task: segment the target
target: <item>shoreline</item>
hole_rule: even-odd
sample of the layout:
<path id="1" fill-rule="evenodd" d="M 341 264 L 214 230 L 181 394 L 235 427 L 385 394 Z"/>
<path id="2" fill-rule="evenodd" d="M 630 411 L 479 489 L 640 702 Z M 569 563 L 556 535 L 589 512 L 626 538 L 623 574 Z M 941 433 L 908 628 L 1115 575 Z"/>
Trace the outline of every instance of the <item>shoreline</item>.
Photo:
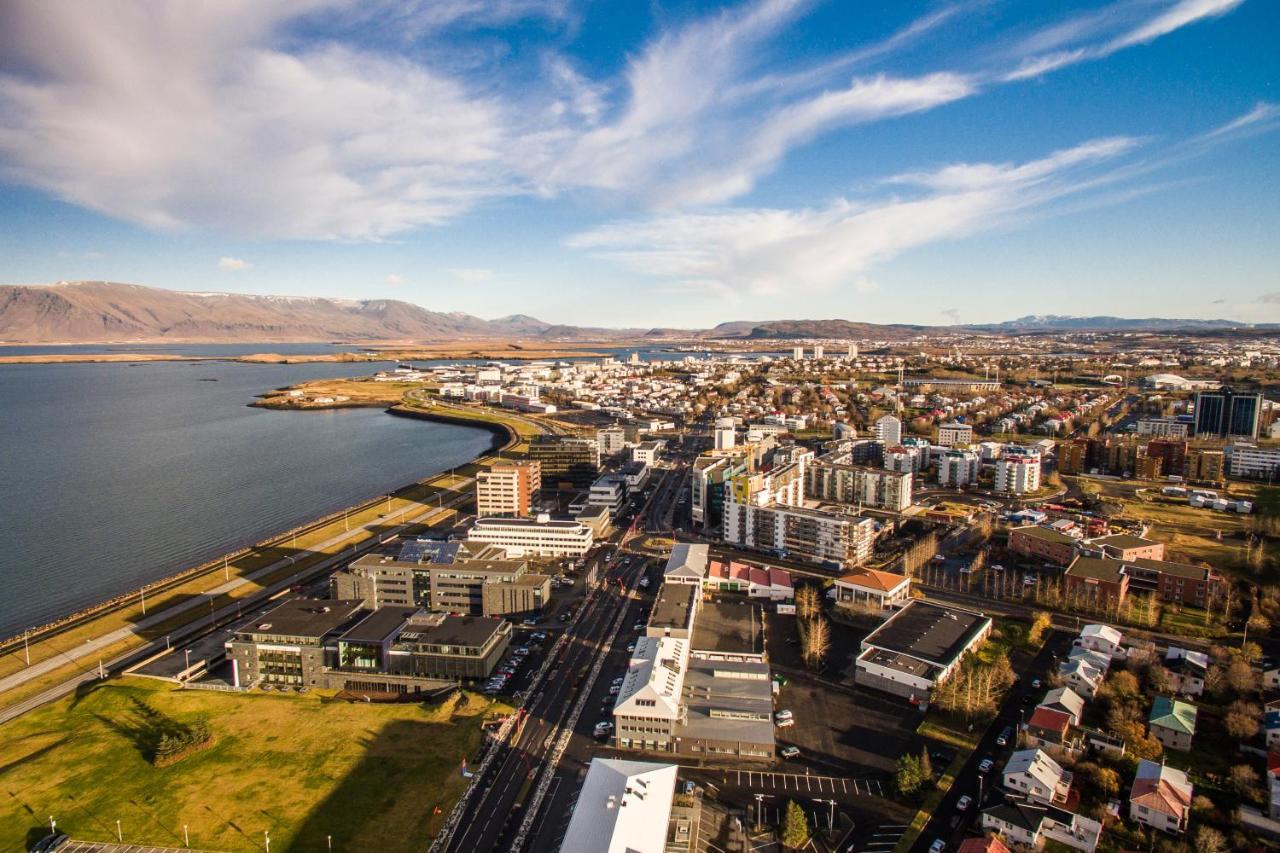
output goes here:
<path id="1" fill-rule="evenodd" d="M 180 569 L 149 582 L 140 588 L 148 595 L 162 594 L 169 589 L 223 569 L 225 562 L 239 559 L 248 554 L 277 546 L 293 537 L 331 524 L 349 514 L 357 514 L 410 490 L 426 485 L 445 472 L 440 470 L 354 504 L 273 534 L 259 541 L 195 565 Z M 450 417 L 399 405 L 389 407 L 384 404 L 366 403 L 357 406 L 365 408 L 382 407 L 388 414 L 475 428 L 490 432 L 490 447 L 456 468 L 476 464 L 519 443 L 520 439 L 516 432 L 500 421 L 471 420 Z M 130 605 L 138 598 L 139 590 L 131 589 L 36 626 L 25 634 L 27 642 L 39 643 Z M 0 655 L 24 643 L 24 633 L 20 631 L 0 638 Z"/>

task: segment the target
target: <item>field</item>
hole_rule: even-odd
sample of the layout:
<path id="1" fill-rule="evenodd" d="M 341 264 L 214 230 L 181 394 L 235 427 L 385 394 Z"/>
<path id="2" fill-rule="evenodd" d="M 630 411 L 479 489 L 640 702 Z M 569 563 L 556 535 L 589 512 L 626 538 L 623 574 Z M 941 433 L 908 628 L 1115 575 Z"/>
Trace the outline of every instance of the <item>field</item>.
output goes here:
<path id="1" fill-rule="evenodd" d="M 336 406 L 389 406 L 397 404 L 409 390 L 425 387 L 421 382 L 404 382 L 378 381 L 365 377 L 364 378 L 316 380 L 265 393 L 252 405 L 269 408 L 297 409 L 316 408 L 332 408 Z M 315 399 L 323 397 L 335 398 L 344 397 L 349 398 L 341 403 L 317 403 Z M 287 392 L 295 388 L 305 393 L 302 398 L 292 397 Z"/>
<path id="2" fill-rule="evenodd" d="M 117 819 L 125 841 L 181 848 L 186 825 L 192 847 L 227 851 L 262 850 L 266 831 L 275 850 L 325 850 L 328 835 L 335 850 L 423 850 L 465 786 L 459 770 L 463 758 L 474 755 L 481 741 L 480 723 L 487 714 L 509 710 L 468 694 L 435 707 L 347 703 L 312 695 L 231 694 L 179 689 L 131 680 L 109 684 L 40 709 L 0 728 L 0 851 L 20 851 L 56 817 L 58 828 L 79 839 L 115 841 Z M 216 740 L 213 747 L 158 770 L 148 756 L 158 732 L 172 721 L 187 723 L 205 714 Z"/>

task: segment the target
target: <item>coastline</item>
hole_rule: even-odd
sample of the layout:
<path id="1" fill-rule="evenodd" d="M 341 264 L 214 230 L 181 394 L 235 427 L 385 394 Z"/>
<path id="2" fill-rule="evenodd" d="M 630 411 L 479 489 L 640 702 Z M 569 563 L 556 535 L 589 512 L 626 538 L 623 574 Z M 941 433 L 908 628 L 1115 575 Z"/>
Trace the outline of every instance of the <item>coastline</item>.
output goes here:
<path id="1" fill-rule="evenodd" d="M 249 364 L 366 363 L 405 361 L 462 360 L 466 359 L 520 361 L 572 358 L 603 358 L 609 355 L 598 348 L 605 347 L 645 346 L 640 342 L 586 342 L 582 344 L 542 345 L 526 345 L 517 341 L 387 347 L 359 352 L 348 351 L 304 354 L 283 354 L 267 351 L 235 355 L 192 355 L 177 353 L 109 352 L 44 353 L 20 355 L 7 355 L 3 353 L 4 346 L 73 346 L 77 344 L 0 344 L 0 364 L 43 364 L 216 361 Z"/>
<path id="2" fill-rule="evenodd" d="M 355 515 L 379 507 L 385 500 L 398 498 L 418 488 L 428 487 L 443 472 L 435 472 L 394 489 L 269 536 L 260 541 L 216 557 L 197 565 L 180 569 L 146 584 L 142 589 L 147 596 L 159 596 L 180 586 L 223 570 L 226 564 L 253 554 L 280 547 L 295 537 L 324 528 L 350 515 Z M 366 403 L 358 406 L 383 408 L 391 415 L 483 429 L 491 434 L 489 448 L 458 468 L 480 464 L 490 456 L 517 446 L 522 439 L 515 430 L 500 420 L 458 418 L 398 404 L 389 407 L 384 404 Z M 68 631 L 88 625 L 119 610 L 133 606 L 138 600 L 138 591 L 131 589 L 33 628 L 26 634 L 26 641 L 34 645 Z M 8 653 L 24 643 L 24 633 L 16 633 L 0 639 L 0 654 Z"/>

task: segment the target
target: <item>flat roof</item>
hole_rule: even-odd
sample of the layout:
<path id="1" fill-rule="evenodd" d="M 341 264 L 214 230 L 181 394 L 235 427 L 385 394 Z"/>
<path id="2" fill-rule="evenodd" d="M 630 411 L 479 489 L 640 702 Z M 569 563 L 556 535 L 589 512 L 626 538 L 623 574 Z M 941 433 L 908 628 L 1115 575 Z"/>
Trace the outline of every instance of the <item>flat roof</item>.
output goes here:
<path id="1" fill-rule="evenodd" d="M 696 604 L 697 598 L 701 591 L 699 586 L 692 584 L 672 584 L 664 583 L 655 600 L 648 623 L 650 628 L 667 629 L 685 628 L 689 625 L 691 613 Z"/>
<path id="2" fill-rule="evenodd" d="M 363 603 L 358 600 L 322 600 L 303 598 L 293 598 L 285 600 L 265 614 L 247 621 L 236 629 L 237 634 L 264 634 L 321 639 L 348 624 L 364 612 Z"/>
<path id="3" fill-rule="evenodd" d="M 1077 540 L 1061 532 L 1037 525 L 1028 525 L 1015 528 L 1010 531 L 1011 535 L 1016 533 L 1056 544 L 1075 544 Z"/>
<path id="4" fill-rule="evenodd" d="M 742 598 L 722 601 L 703 602 L 695 622 L 691 645 L 694 652 L 764 655 L 764 633 L 762 609 L 758 603 Z"/>
<path id="5" fill-rule="evenodd" d="M 1206 580 L 1212 571 L 1206 568 L 1192 565 L 1142 558 L 1138 558 L 1128 562 L 1130 565 L 1149 570 L 1158 571 L 1162 573 L 1194 580 Z"/>
<path id="6" fill-rule="evenodd" d="M 864 645 L 899 653 L 947 667 L 972 643 L 976 636 L 990 625 L 991 619 L 981 614 L 953 607 L 946 607 L 919 600 L 913 600 L 892 616 L 863 641 Z"/>
<path id="7" fill-rule="evenodd" d="M 418 609 L 413 607 L 395 606 L 383 606 L 373 611 L 342 634 L 339 640 L 354 643 L 381 643 L 397 631 Z"/>
<path id="8" fill-rule="evenodd" d="M 939 666 L 907 655 L 878 648 L 872 648 L 862 653 L 859 659 L 882 667 L 925 679 L 932 680 L 936 671 L 941 670 Z"/>
<path id="9" fill-rule="evenodd" d="M 503 620 L 493 617 L 449 615 L 444 617 L 438 624 L 419 627 L 411 625 L 400 635 L 401 642 L 407 642 L 476 647 L 483 646 L 502 626 Z"/>
<path id="10" fill-rule="evenodd" d="M 1118 533 L 1089 540 L 1088 544 L 1096 546 L 1109 546 L 1124 549 L 1140 548 L 1163 544 L 1156 541 L 1130 534 Z"/>
<path id="11" fill-rule="evenodd" d="M 1123 575 L 1123 562 L 1115 559 L 1077 556 L 1066 569 L 1065 575 L 1115 583 L 1119 583 Z"/>

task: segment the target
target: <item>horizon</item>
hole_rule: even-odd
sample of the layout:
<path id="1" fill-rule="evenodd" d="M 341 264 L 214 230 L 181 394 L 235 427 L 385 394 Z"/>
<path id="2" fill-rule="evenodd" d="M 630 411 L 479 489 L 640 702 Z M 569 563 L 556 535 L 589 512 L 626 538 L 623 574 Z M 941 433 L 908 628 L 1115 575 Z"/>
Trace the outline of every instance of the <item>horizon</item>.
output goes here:
<path id="1" fill-rule="evenodd" d="M 5 8 L 0 34 L 0 238 L 8 281 L 112 280 L 191 292 L 395 299 L 444 313 L 545 315 L 575 326 L 703 328 L 731 318 L 852 317 L 875 324 L 974 325 L 1033 315 L 1207 318 L 1251 323 L 1280 321 L 1280 249 L 1270 237 L 1280 219 L 1277 79 L 1280 62 L 1268 37 L 1280 24 L 1280 8 L 1257 0 L 1091 0 L 1054 8 L 948 3 L 870 10 L 823 0 L 676 1 L 622 11 L 565 0 L 505 0 L 491 4 L 222 4 L 177 15 L 151 15 L 141 5 L 79 10 L 23 1 Z"/>

